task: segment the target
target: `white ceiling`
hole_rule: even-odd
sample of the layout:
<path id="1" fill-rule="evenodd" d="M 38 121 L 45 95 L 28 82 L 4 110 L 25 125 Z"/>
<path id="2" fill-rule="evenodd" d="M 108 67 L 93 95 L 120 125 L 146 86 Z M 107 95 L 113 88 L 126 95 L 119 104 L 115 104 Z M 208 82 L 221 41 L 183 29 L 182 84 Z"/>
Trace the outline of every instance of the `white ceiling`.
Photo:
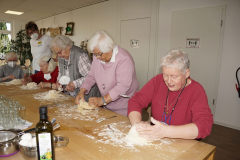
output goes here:
<path id="1" fill-rule="evenodd" d="M 105 0 L 0 0 L 0 20 L 11 21 L 34 21 L 49 17 L 55 15 L 72 10 L 85 6 L 100 2 Z M 13 15 L 4 13 L 8 10 L 16 11 L 23 12 L 25 13 L 21 15 Z"/>

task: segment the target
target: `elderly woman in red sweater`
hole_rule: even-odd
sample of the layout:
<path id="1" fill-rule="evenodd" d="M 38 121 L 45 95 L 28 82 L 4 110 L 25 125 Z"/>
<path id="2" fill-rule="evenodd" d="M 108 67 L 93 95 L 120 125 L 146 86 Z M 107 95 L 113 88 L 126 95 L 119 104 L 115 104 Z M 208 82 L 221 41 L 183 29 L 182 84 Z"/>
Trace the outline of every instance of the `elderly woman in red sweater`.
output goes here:
<path id="1" fill-rule="evenodd" d="M 166 137 L 170 138 L 197 139 L 204 138 L 211 133 L 211 130 L 213 122 L 213 116 L 209 107 L 207 97 L 204 88 L 196 81 L 190 78 L 190 72 L 189 68 L 190 62 L 187 53 L 179 49 L 175 50 L 172 50 L 159 61 L 162 68 L 162 74 L 160 74 L 151 79 L 146 85 L 129 100 L 128 105 L 128 114 L 131 125 L 135 125 L 139 135 L 149 140 L 154 140 Z M 142 109 L 147 107 L 149 103 L 151 103 L 152 109 L 152 114 L 151 121 L 154 125 L 149 124 L 141 121 L 141 113 Z"/>
<path id="2" fill-rule="evenodd" d="M 57 65 L 53 59 L 49 56 L 42 56 L 38 61 L 39 66 L 41 71 L 40 71 L 37 73 L 26 78 L 22 79 L 22 84 L 26 85 L 27 83 L 32 82 L 38 83 L 38 86 L 42 88 L 48 88 L 57 89 L 56 83 L 58 75 L 58 69 Z"/>

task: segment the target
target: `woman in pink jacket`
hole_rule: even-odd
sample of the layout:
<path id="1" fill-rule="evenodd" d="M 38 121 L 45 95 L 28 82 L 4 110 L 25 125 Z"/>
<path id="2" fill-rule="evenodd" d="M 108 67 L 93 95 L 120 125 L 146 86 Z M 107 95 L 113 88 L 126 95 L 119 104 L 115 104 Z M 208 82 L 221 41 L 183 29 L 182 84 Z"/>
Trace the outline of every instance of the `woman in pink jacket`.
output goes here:
<path id="1" fill-rule="evenodd" d="M 87 94 L 88 92 L 95 83 L 97 84 L 100 91 L 102 97 L 93 97 L 89 99 L 89 105 L 96 107 L 102 106 L 105 108 L 120 114 L 127 116 L 128 104 L 129 98 L 125 98 L 120 95 L 126 95 L 132 97 L 137 90 L 138 92 L 138 83 L 135 70 L 134 63 L 133 59 L 129 52 L 116 45 L 112 37 L 105 31 L 97 31 L 93 36 L 88 43 L 88 51 L 94 55 L 92 64 L 91 69 L 83 84 L 82 85 L 75 102 L 78 104 L 80 99 L 84 99 L 84 94 Z"/>

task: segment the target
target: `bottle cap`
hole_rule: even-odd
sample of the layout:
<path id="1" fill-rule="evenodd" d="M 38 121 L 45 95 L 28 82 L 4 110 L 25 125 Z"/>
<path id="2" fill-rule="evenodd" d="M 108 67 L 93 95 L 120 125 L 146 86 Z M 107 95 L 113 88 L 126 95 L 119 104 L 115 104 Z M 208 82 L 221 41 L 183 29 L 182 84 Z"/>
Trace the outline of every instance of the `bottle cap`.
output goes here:
<path id="1" fill-rule="evenodd" d="M 43 107 L 39 107 L 39 114 L 42 114 L 47 115 L 47 107 L 45 106 L 41 106 Z"/>

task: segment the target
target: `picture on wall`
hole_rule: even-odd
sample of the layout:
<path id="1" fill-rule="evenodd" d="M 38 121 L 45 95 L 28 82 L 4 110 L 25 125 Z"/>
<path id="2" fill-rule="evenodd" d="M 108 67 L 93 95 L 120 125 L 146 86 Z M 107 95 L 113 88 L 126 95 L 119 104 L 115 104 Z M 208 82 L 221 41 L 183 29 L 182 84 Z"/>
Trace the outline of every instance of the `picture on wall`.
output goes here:
<path id="1" fill-rule="evenodd" d="M 65 36 L 66 35 L 72 36 L 73 35 L 74 23 L 75 22 L 68 22 L 67 24 Z"/>
<path id="2" fill-rule="evenodd" d="M 61 35 L 62 27 L 57 27 L 59 28 L 49 28 L 48 27 L 47 32 L 50 31 L 50 36 L 53 37 L 58 36 L 56 35 Z"/>

